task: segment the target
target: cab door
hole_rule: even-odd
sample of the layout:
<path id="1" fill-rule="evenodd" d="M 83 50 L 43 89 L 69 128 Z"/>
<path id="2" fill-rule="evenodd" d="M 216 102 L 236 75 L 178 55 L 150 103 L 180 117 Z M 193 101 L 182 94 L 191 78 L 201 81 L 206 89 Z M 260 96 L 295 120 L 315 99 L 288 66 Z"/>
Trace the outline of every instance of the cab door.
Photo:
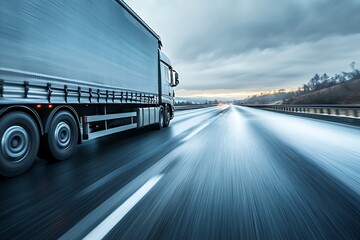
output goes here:
<path id="1" fill-rule="evenodd" d="M 161 61 L 160 68 L 161 66 L 161 71 L 162 95 L 162 102 L 172 104 L 173 96 L 173 90 L 171 84 L 171 71 L 169 67 L 165 64 L 162 62 Z"/>

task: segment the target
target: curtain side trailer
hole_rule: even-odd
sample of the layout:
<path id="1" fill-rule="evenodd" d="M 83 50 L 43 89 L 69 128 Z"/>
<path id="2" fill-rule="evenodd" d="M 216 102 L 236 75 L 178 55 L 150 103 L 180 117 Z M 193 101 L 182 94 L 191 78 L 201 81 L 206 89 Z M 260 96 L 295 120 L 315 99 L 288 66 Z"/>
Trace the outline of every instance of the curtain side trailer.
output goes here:
<path id="1" fill-rule="evenodd" d="M 179 84 L 178 74 L 173 68 L 171 61 L 161 50 L 162 45 L 160 37 L 129 7 L 121 0 L 88 0 L 66 1 L 58 0 L 48 1 L 28 0 L 5 0 L 0 3 L 0 163 L 0 176 L 15 176 L 29 169 L 37 156 L 59 161 L 67 159 L 72 155 L 77 145 L 85 141 L 131 129 L 140 128 L 152 125 L 159 129 L 167 127 L 174 115 L 174 87 Z"/>

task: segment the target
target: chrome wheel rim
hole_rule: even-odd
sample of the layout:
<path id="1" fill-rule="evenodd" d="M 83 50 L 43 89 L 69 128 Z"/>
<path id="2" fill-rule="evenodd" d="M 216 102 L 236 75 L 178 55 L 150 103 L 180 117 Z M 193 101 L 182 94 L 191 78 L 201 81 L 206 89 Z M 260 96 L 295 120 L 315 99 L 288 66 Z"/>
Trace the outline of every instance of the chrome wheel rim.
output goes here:
<path id="1" fill-rule="evenodd" d="M 57 124 L 55 128 L 55 132 L 54 136 L 56 144 L 61 148 L 64 149 L 68 147 L 70 143 L 71 139 L 71 129 L 69 125 L 65 122 L 62 121 Z"/>
<path id="2" fill-rule="evenodd" d="M 13 162 L 19 162 L 23 160 L 27 154 L 30 148 L 29 135 L 28 133 L 23 127 L 16 125 L 8 128 L 4 133 L 1 140 L 1 150 L 7 160 Z"/>

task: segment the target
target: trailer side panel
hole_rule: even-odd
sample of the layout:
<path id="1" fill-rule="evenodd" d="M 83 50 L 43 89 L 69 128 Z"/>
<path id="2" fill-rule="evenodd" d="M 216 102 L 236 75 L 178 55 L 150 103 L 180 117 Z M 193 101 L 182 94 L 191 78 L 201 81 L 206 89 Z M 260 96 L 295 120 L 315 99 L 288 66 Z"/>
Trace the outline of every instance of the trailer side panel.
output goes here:
<path id="1" fill-rule="evenodd" d="M 79 86 L 82 90 L 82 97 L 91 100 L 91 95 L 98 100 L 97 90 L 104 101 L 113 98 L 112 94 L 116 89 L 118 98 L 122 94 L 130 100 L 130 92 L 158 95 L 158 54 L 159 40 L 138 21 L 122 6 L 116 0 L 42 0 L 3 0 L 0 9 L 0 78 L 3 82 L 3 92 L 4 102 L 17 98 L 16 102 L 21 102 L 21 98 L 29 98 L 40 102 L 49 100 L 43 97 L 49 93 L 49 81 L 52 88 L 56 88 L 71 92 L 68 96 L 73 97 L 72 101 L 77 102 L 77 93 Z M 22 83 L 27 80 L 30 88 L 28 96 L 25 91 L 27 87 L 21 85 L 7 86 L 12 83 Z M 63 96 L 53 94 L 52 98 L 58 102 L 66 100 Z M 37 87 L 38 92 L 31 92 Z M 88 96 L 83 92 L 89 92 Z"/>

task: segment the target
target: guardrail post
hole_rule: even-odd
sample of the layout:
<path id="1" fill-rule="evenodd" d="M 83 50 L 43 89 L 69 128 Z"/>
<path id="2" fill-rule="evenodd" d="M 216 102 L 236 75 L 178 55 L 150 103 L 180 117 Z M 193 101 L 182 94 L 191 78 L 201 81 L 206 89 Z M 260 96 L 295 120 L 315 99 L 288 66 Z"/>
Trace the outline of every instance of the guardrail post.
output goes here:
<path id="1" fill-rule="evenodd" d="M 359 117 L 358 112 L 358 110 L 356 109 L 353 110 L 354 117 L 358 118 Z"/>

